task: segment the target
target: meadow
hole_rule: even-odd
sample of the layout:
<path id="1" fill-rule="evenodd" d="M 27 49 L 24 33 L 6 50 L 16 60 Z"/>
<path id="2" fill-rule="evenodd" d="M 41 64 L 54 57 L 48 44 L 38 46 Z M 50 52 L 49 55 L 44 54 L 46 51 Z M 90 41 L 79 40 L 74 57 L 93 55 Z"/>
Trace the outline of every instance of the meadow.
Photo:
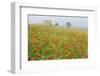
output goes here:
<path id="1" fill-rule="evenodd" d="M 88 58 L 88 32 L 80 29 L 63 27 L 53 26 L 41 26 L 33 24 L 29 24 L 28 27 L 28 59 L 29 61 L 40 60 L 52 60 L 67 59 L 81 59 Z"/>

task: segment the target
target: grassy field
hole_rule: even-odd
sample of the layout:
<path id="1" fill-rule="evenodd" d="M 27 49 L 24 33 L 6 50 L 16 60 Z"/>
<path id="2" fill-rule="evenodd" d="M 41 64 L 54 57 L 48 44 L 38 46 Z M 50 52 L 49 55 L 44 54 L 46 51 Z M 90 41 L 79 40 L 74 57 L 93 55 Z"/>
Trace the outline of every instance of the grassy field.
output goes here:
<path id="1" fill-rule="evenodd" d="M 78 29 L 69 28 L 52 26 L 41 26 L 33 25 L 29 25 L 28 28 L 28 59 L 29 61 L 40 60 L 50 60 L 65 59 L 77 59 L 88 58 L 88 32 L 86 31 L 82 31 Z"/>

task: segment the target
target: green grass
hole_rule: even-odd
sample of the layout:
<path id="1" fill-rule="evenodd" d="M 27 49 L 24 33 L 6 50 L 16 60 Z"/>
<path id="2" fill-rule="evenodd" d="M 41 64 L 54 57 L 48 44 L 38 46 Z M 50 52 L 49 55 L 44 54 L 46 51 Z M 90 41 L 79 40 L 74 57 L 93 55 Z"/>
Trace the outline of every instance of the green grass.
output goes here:
<path id="1" fill-rule="evenodd" d="M 70 28 L 61 27 L 49 26 L 41 26 L 33 25 L 29 25 L 28 28 L 28 60 L 50 60 L 65 59 L 74 59 L 87 58 L 88 56 L 88 32 L 86 31 L 82 31 L 78 29 Z"/>

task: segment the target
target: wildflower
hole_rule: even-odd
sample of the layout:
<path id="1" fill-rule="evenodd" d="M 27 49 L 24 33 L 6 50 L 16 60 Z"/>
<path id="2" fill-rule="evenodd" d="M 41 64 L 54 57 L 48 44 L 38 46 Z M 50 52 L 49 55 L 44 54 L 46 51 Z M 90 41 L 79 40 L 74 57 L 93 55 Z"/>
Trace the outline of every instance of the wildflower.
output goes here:
<path id="1" fill-rule="evenodd" d="M 36 54 L 36 58 L 39 58 L 40 56 L 40 54 Z"/>
<path id="2" fill-rule="evenodd" d="M 36 38 L 36 36 L 34 35 L 32 35 L 32 38 Z"/>
<path id="3" fill-rule="evenodd" d="M 32 58 L 31 61 L 34 61 L 35 59 L 36 58 Z"/>
<path id="4" fill-rule="evenodd" d="M 41 47 L 36 47 L 35 49 L 36 51 L 40 51 L 41 49 Z"/>
<path id="5" fill-rule="evenodd" d="M 39 59 L 41 56 L 40 54 L 36 54 L 35 56 L 35 60 Z"/>

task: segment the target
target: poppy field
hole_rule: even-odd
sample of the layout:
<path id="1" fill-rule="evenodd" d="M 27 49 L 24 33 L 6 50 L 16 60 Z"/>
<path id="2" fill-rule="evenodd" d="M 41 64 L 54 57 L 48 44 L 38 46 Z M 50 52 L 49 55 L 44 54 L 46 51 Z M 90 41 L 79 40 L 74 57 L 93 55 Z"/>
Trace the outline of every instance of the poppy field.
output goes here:
<path id="1" fill-rule="evenodd" d="M 88 58 L 88 32 L 83 30 L 71 28 L 62 27 L 52 26 L 39 26 L 38 24 L 38 26 L 34 24 L 29 24 L 28 27 L 28 61 L 41 60 L 52 60 L 67 59 L 81 59 Z"/>

